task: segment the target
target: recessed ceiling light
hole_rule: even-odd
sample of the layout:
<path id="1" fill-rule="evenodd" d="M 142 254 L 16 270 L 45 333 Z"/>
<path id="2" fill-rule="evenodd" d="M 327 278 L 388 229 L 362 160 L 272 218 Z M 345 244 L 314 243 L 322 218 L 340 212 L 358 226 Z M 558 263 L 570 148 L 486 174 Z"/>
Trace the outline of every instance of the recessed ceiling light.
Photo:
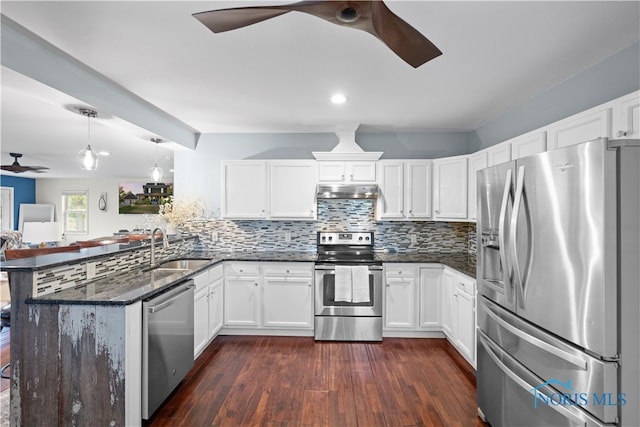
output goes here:
<path id="1" fill-rule="evenodd" d="M 98 154 L 102 156 L 110 156 L 110 152 L 104 151 L 100 151 Z"/>
<path id="2" fill-rule="evenodd" d="M 344 95 L 340 93 L 337 93 L 333 95 L 332 94 L 331 101 L 334 104 L 342 104 L 346 102 L 347 101 L 347 97 Z"/>

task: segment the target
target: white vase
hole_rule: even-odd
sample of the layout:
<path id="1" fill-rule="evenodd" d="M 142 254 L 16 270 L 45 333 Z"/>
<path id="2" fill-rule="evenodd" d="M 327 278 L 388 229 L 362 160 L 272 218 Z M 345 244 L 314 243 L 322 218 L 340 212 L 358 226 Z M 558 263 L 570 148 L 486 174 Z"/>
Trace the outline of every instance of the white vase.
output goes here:
<path id="1" fill-rule="evenodd" d="M 173 223 L 168 223 L 166 226 L 166 231 L 167 235 L 173 235 L 177 234 L 177 225 Z"/>

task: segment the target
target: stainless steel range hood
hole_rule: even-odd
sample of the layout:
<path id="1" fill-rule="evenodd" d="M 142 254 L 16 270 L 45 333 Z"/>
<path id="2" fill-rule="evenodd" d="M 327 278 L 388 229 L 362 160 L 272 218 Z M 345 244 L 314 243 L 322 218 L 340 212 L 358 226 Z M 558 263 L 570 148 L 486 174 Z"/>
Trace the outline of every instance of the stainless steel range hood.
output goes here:
<path id="1" fill-rule="evenodd" d="M 317 199 L 376 199 L 378 196 L 378 188 L 377 184 L 317 184 Z"/>

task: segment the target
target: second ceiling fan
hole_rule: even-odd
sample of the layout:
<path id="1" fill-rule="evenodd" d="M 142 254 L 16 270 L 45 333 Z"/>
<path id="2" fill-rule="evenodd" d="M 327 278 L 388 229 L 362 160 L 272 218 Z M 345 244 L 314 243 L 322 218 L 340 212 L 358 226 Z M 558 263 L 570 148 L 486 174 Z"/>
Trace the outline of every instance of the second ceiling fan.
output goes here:
<path id="1" fill-rule="evenodd" d="M 384 43 L 403 60 L 415 68 L 443 54 L 435 45 L 413 27 L 396 15 L 381 1 L 302 1 L 285 5 L 242 7 L 208 11 L 193 14 L 194 17 L 215 33 L 223 32 L 240 28 L 250 25 L 294 11 L 310 14 L 334 24 L 353 28 L 365 31 L 373 35 Z"/>

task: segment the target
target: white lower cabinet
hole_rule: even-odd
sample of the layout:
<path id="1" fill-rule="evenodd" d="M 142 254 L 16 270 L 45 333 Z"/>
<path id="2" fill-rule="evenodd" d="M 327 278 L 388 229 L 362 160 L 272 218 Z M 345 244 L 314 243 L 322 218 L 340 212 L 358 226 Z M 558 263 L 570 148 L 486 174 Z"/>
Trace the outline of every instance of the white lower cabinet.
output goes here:
<path id="1" fill-rule="evenodd" d="M 476 359 L 476 352 L 475 348 L 476 340 L 476 313 L 475 280 L 467 276 L 445 267 L 443 274 L 443 330 L 449 340 L 457 349 L 460 353 L 471 365 L 475 367 Z"/>
<path id="2" fill-rule="evenodd" d="M 398 264 L 385 267 L 385 299 L 384 322 L 385 328 L 390 329 L 398 328 L 405 330 L 414 330 L 416 325 L 415 307 L 416 305 L 416 272 L 417 268 L 412 264 Z"/>
<path id="3" fill-rule="evenodd" d="M 385 264 L 385 294 L 384 327 L 390 336 L 394 332 L 438 332 L 442 330 L 441 317 L 441 278 L 442 266 L 438 264 Z"/>
<path id="4" fill-rule="evenodd" d="M 465 359 L 475 368 L 476 358 L 476 335 L 475 280 L 441 264 L 388 263 L 384 265 L 384 326 L 383 335 L 398 337 L 437 337 L 443 334 Z"/>
<path id="5" fill-rule="evenodd" d="M 194 294 L 194 358 L 200 355 L 206 347 L 217 335 L 222 326 L 222 319 L 223 309 L 221 300 L 223 290 L 222 281 L 222 265 L 218 265 L 195 276 L 193 280 L 196 287 Z"/>
<path id="6" fill-rule="evenodd" d="M 256 330 L 305 330 L 312 336 L 313 328 L 313 264 L 304 262 L 286 263 L 277 263 L 273 262 L 257 263 L 226 262 L 225 266 L 224 287 L 224 328 L 231 333 L 250 333 Z"/>
<path id="7" fill-rule="evenodd" d="M 307 329 L 313 327 L 313 269 L 309 263 L 302 266 L 292 264 L 265 264 L 263 280 L 264 287 L 263 300 L 263 326 L 281 328 L 300 328 Z"/>
<path id="8" fill-rule="evenodd" d="M 430 330 L 437 331 L 442 330 L 442 311 L 441 307 L 442 291 L 441 278 L 443 269 L 439 264 L 432 266 L 424 266 L 419 268 L 420 275 L 419 276 L 420 283 L 419 292 L 419 319 L 418 328 L 422 330 Z"/>

